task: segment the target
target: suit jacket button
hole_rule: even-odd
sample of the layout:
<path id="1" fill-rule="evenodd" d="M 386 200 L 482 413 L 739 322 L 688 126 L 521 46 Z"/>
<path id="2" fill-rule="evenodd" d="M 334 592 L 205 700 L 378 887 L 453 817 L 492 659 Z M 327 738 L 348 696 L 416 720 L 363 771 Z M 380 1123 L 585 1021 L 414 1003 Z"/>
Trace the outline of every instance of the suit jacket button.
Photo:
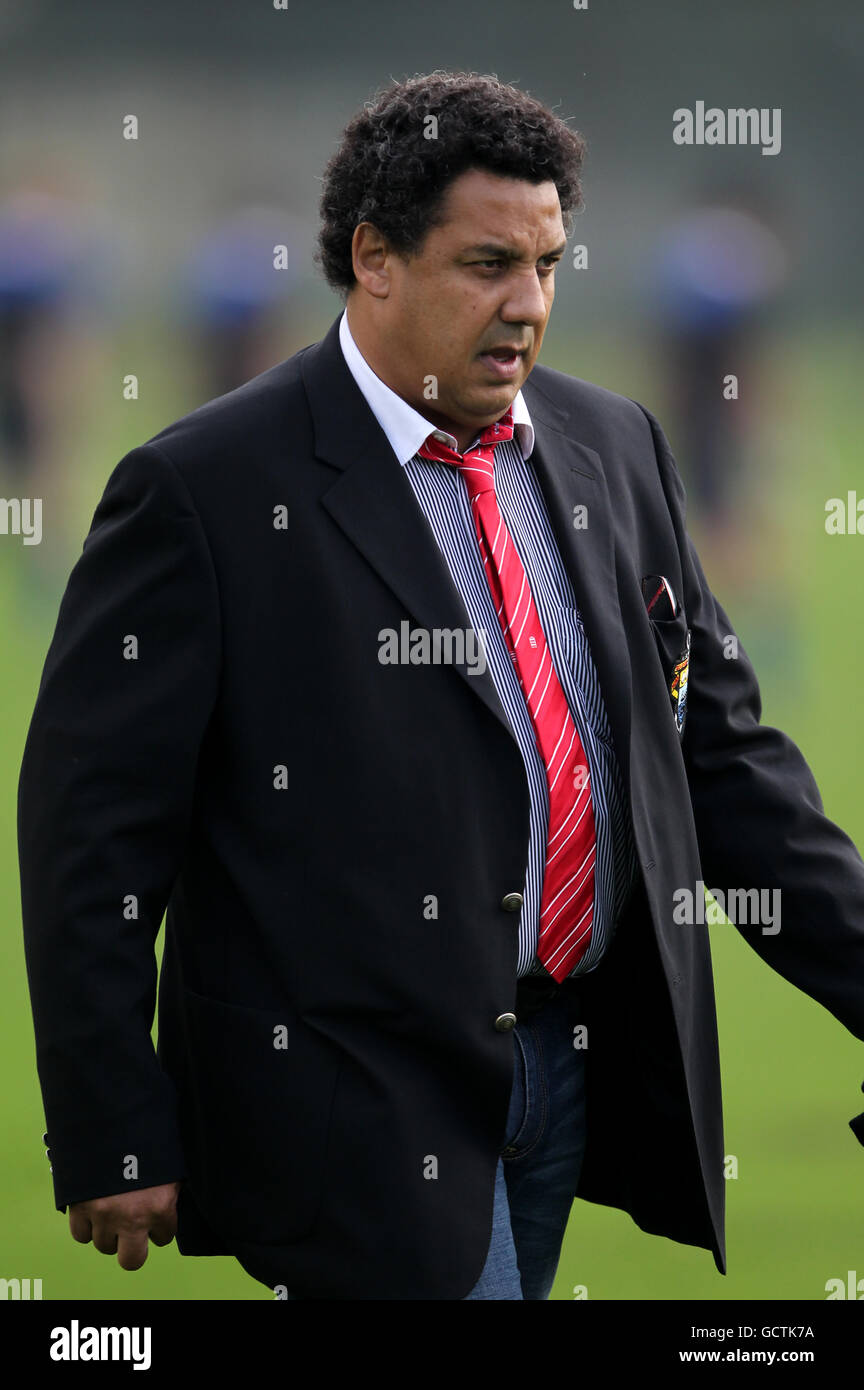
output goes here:
<path id="1" fill-rule="evenodd" d="M 523 904 L 523 895 L 517 892 L 513 892 L 505 895 L 501 901 L 501 907 L 508 912 L 514 912 L 519 910 Z"/>
<path id="2" fill-rule="evenodd" d="M 511 1031 L 515 1026 L 517 1021 L 515 1013 L 507 1012 L 497 1017 L 494 1024 L 496 1030 L 500 1032 L 506 1032 Z"/>

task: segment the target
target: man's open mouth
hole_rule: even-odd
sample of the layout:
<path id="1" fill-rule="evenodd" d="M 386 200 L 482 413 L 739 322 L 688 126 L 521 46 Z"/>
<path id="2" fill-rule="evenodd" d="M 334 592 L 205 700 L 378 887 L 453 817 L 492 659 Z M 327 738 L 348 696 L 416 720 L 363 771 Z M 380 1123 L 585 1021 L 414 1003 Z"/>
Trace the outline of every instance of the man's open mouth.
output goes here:
<path id="1" fill-rule="evenodd" d="M 500 361 L 512 361 L 514 357 L 522 355 L 526 350 L 504 345 L 500 347 L 494 348 L 480 355 L 485 356 L 491 356 Z"/>
<path id="2" fill-rule="evenodd" d="M 480 359 L 497 375 L 501 376 L 512 375 L 518 369 L 524 350 L 505 346 L 492 349 L 484 353 L 479 354 Z"/>

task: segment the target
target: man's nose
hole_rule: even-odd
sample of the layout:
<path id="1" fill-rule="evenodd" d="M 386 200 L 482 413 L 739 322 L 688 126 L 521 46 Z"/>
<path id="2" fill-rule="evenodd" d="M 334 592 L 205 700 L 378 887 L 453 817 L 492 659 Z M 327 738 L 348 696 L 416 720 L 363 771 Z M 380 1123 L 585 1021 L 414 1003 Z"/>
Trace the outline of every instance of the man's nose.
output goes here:
<path id="1" fill-rule="evenodd" d="M 502 320 L 511 325 L 518 322 L 535 325 L 544 323 L 550 307 L 537 272 L 533 272 L 515 276 L 500 311 Z"/>

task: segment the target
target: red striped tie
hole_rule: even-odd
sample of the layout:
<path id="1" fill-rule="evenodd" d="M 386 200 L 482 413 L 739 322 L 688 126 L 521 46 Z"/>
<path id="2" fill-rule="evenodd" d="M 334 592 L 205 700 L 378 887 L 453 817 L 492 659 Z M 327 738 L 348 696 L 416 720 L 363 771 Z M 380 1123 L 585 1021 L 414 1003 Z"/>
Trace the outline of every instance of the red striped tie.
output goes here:
<path id="1" fill-rule="evenodd" d="M 494 446 L 514 434 L 511 406 L 501 419 L 483 430 L 478 444 L 462 456 L 431 434 L 418 451 L 420 456 L 457 466 L 467 484 L 475 528 L 487 578 L 508 649 L 518 675 L 534 727 L 537 746 L 544 763 L 549 794 L 549 817 L 537 954 L 547 971 L 559 982 L 569 975 L 589 945 L 593 920 L 596 835 L 587 761 L 546 641 L 523 565 L 498 507 L 494 486 Z"/>

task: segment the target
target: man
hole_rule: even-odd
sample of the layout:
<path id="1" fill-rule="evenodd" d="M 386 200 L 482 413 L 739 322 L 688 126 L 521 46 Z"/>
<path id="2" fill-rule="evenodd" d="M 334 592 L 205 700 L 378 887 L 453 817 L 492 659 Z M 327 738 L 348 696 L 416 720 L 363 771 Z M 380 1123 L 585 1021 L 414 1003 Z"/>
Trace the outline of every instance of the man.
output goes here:
<path id="1" fill-rule="evenodd" d="M 251 1274 L 288 1299 L 547 1299 L 573 1195 L 626 1209 L 642 1229 L 708 1249 L 725 1272 L 720 1078 L 709 942 L 699 909 L 680 922 L 681 894 L 710 884 L 783 890 L 782 929 L 743 931 L 760 956 L 864 1039 L 864 865 L 851 842 L 826 816 L 803 756 L 783 733 L 761 726 L 757 680 L 705 578 L 685 532 L 683 489 L 660 426 L 639 404 L 536 364 L 579 191 L 582 140 L 536 101 L 490 77 L 440 73 L 392 85 L 350 123 L 324 177 L 320 247 L 325 275 L 347 305 L 324 339 L 133 448 L 112 473 L 62 603 L 21 767 L 19 836 L 27 955 L 57 1208 L 69 1207 L 72 1234 L 133 1269 L 175 1232 L 183 1254 L 233 1253 Z M 150 1041 L 155 989 L 154 940 L 167 904 L 157 1060 Z"/>

